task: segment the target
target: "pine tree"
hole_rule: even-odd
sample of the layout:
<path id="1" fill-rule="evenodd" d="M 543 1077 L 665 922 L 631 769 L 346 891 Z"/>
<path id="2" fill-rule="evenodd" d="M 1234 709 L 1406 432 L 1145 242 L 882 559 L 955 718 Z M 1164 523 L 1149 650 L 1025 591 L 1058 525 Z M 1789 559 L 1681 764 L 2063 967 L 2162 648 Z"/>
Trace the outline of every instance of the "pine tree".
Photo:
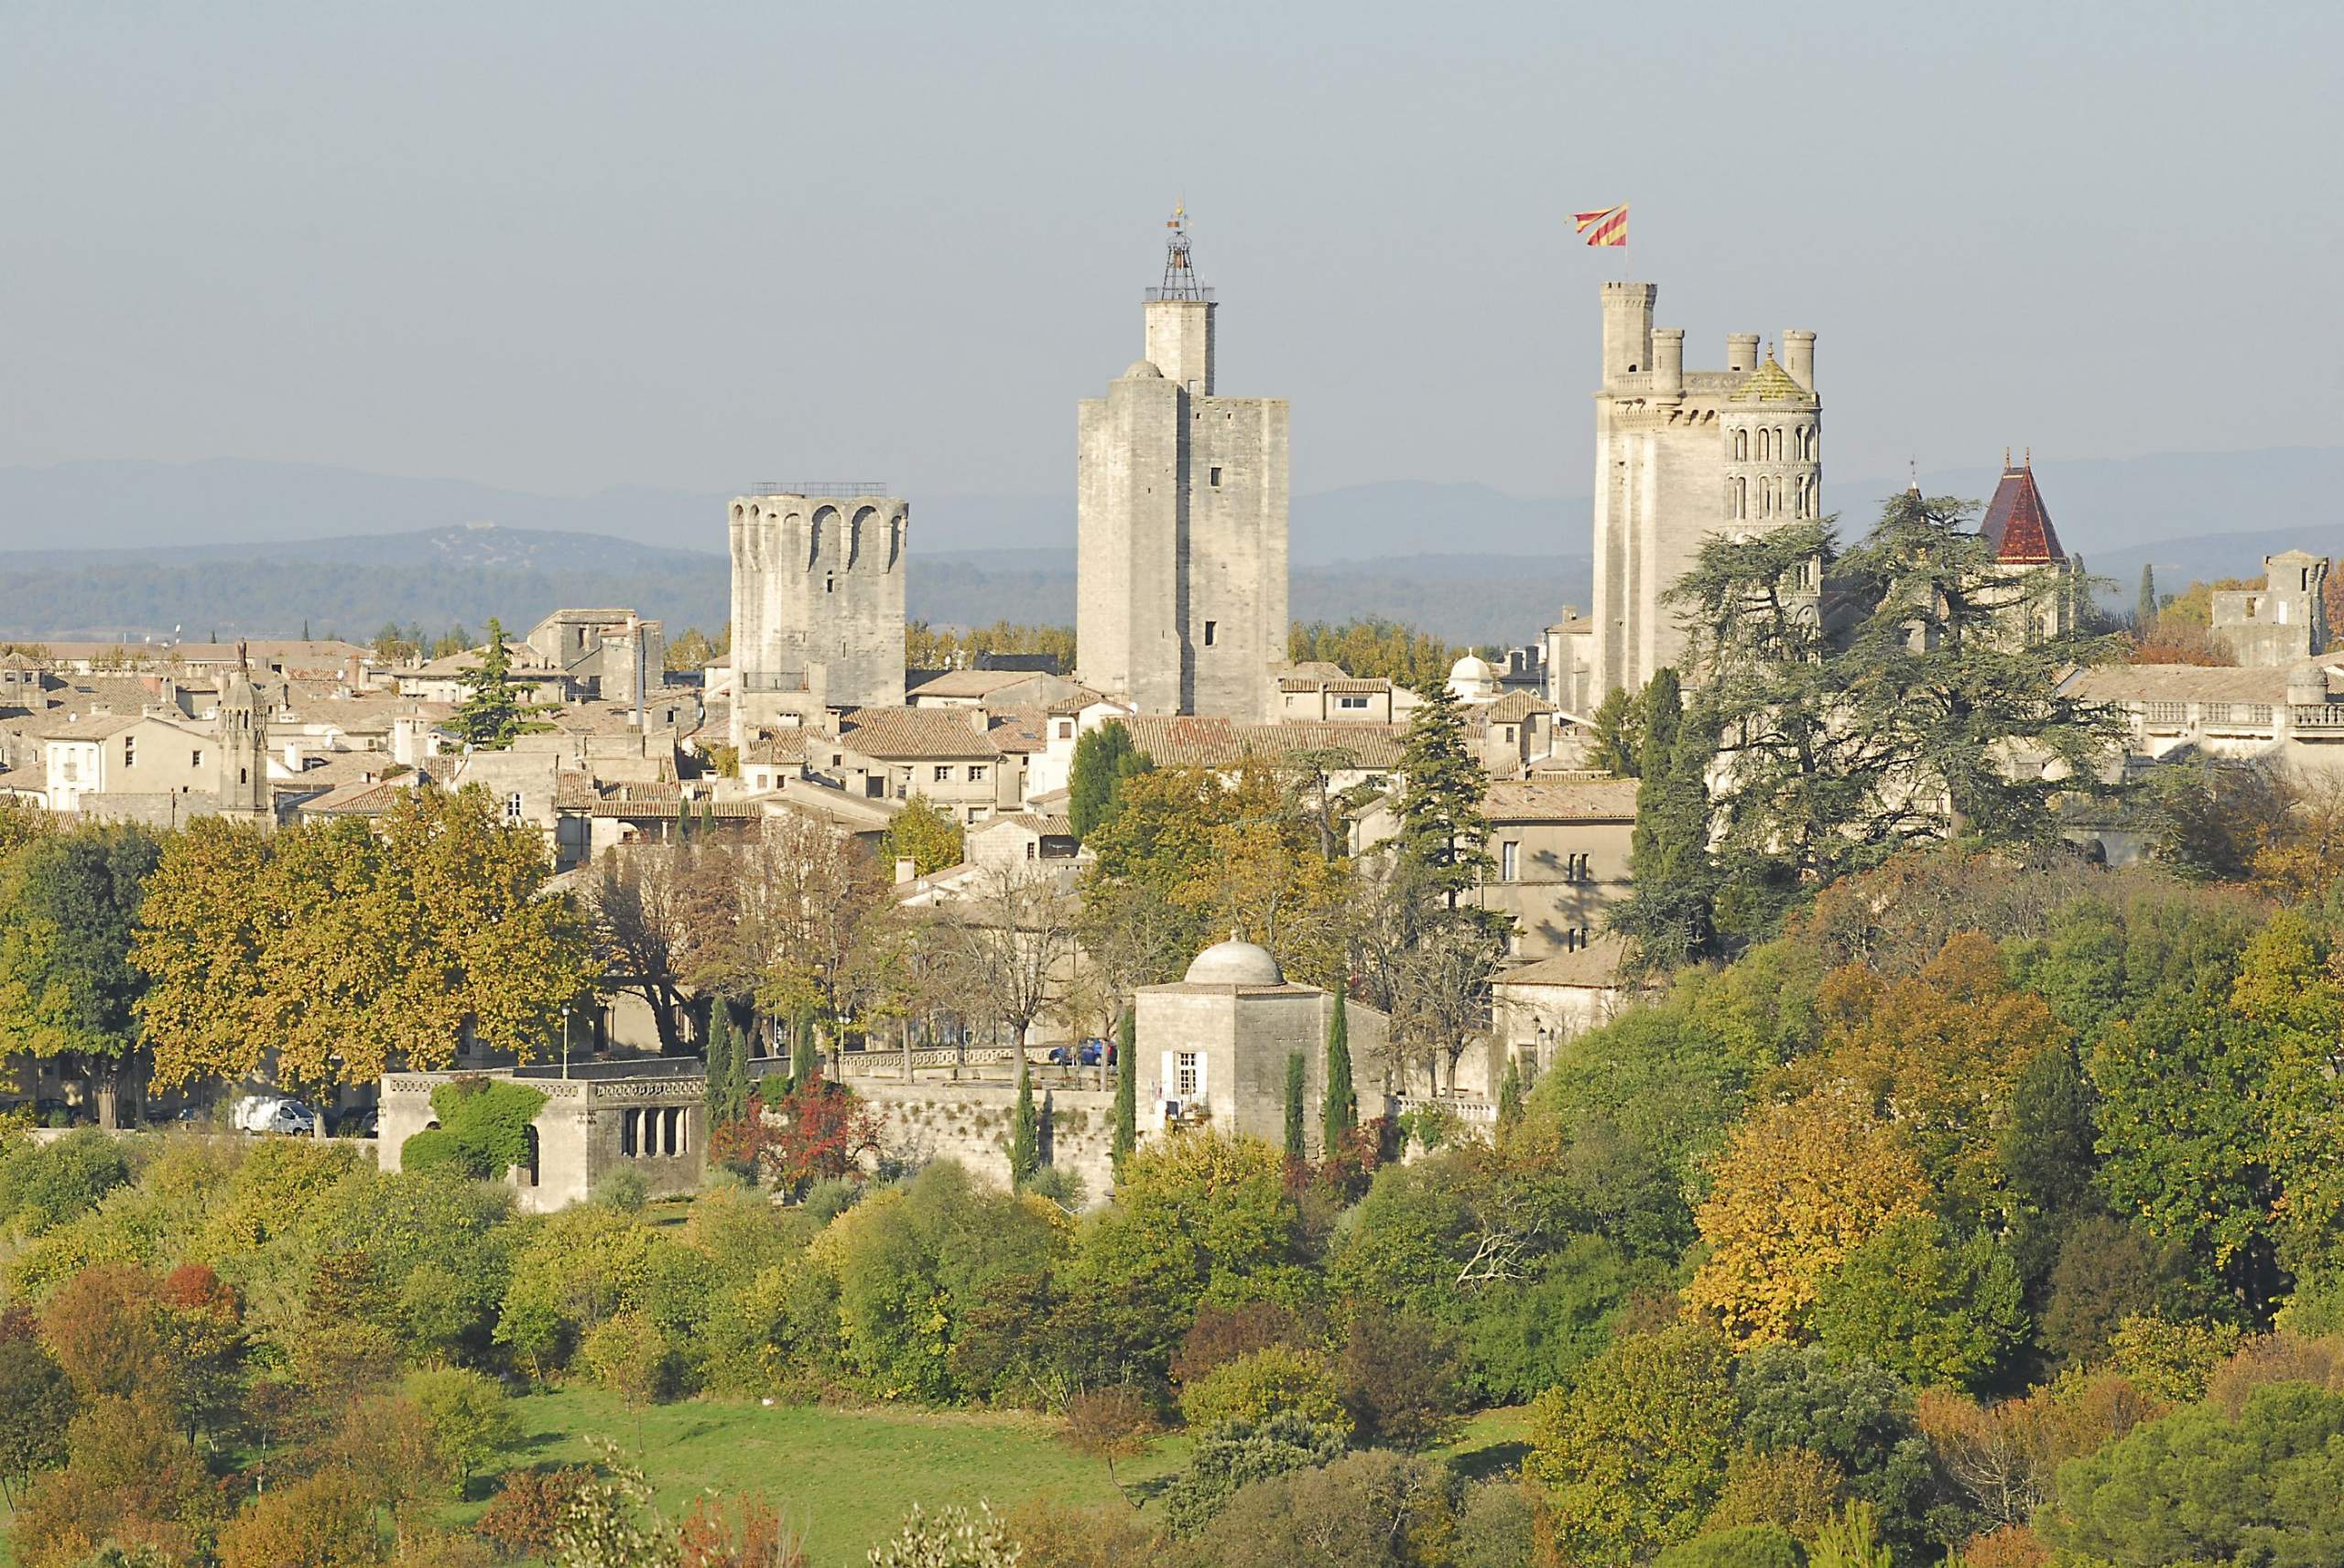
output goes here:
<path id="1" fill-rule="evenodd" d="M 1635 697 L 1623 687 L 1613 687 L 1601 700 L 1591 718 L 1586 757 L 1590 767 L 1604 770 L 1622 777 L 1636 776 L 1640 749 L 1635 732 L 1637 714 Z"/>
<path id="2" fill-rule="evenodd" d="M 1343 1145 L 1357 1124 L 1357 1106 L 1353 1084 L 1352 1062 L 1348 1042 L 1347 1000 L 1344 990 L 1339 986 L 1334 992 L 1332 1011 L 1328 1029 L 1326 1047 L 1325 1096 L 1322 1109 L 1324 1150 L 1330 1155 Z"/>
<path id="3" fill-rule="evenodd" d="M 1460 894 L 1475 886 L 1491 863 L 1485 849 L 1489 825 L 1481 806 L 1488 784 L 1487 773 L 1468 746 L 1462 708 L 1445 685 L 1427 682 L 1419 691 L 1421 700 L 1412 714 L 1398 768 L 1405 780 L 1398 803 L 1397 856 L 1419 879 L 1418 887 L 1453 910 Z"/>
<path id="4" fill-rule="evenodd" d="M 1286 1065 L 1284 1108 L 1284 1130 L 1285 1150 L 1288 1159 L 1298 1162 L 1305 1158 L 1305 1122 L 1306 1062 L 1302 1052 L 1289 1053 Z"/>
<path id="5" fill-rule="evenodd" d="M 477 751 L 508 749 L 517 736 L 550 728 L 532 719 L 539 709 L 520 700 L 517 687 L 510 677 L 511 661 L 500 621 L 493 617 L 488 623 L 487 639 L 479 666 L 462 677 L 468 694 L 450 717 L 447 727 Z"/>
<path id="6" fill-rule="evenodd" d="M 1038 1125 L 1030 1076 L 1023 1048 L 1017 1054 L 1017 1091 L 1010 1153 L 1011 1176 L 1013 1187 L 1022 1188 L 1032 1177 L 1039 1167 Z"/>
<path id="7" fill-rule="evenodd" d="M 1118 1022 L 1116 1061 L 1115 1117 L 1112 1154 L 1118 1172 L 1136 1147 L 1135 1009 L 1126 1005 Z"/>
<path id="8" fill-rule="evenodd" d="M 2135 630 L 2144 633 L 2150 631 L 2158 618 L 2159 605 L 2152 565 L 2144 562 L 2142 571 L 2135 617 Z"/>
<path id="9" fill-rule="evenodd" d="M 1710 851 L 1711 822 L 1708 773 L 1714 752 L 1712 733 L 1700 715 L 1674 716 L 1670 748 L 1665 757 L 1652 751 L 1653 764 L 1640 781 L 1631 843 L 1631 892 L 1613 910 L 1611 927 L 1633 941 L 1637 966 L 1650 969 L 1674 968 L 1713 950 L 1719 877 Z"/>

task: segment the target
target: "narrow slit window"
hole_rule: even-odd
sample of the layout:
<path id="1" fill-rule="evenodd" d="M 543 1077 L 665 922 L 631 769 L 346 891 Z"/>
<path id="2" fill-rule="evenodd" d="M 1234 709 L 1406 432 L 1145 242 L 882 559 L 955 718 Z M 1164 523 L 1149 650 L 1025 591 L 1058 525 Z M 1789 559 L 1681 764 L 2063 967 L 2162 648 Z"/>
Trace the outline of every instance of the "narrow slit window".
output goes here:
<path id="1" fill-rule="evenodd" d="M 1217 621 L 1207 620 L 1203 626 L 1203 642 L 1206 646 L 1215 645 L 1217 641 Z"/>

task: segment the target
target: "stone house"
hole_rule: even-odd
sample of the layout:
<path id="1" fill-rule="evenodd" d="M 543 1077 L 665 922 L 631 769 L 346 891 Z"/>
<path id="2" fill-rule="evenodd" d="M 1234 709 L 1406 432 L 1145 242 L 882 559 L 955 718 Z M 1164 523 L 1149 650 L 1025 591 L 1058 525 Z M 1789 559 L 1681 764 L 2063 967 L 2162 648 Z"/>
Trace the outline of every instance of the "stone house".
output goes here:
<path id="1" fill-rule="evenodd" d="M 1609 906 L 1627 894 L 1637 781 L 1602 776 L 1493 783 L 1483 806 L 1491 826 L 1488 851 L 1494 864 L 1472 897 L 1481 906 L 1504 910 L 1516 920 L 1514 955 L 1528 960 L 1588 950 L 1600 938 Z"/>
<path id="2" fill-rule="evenodd" d="M 1633 992 L 1619 975 L 1626 946 L 1622 938 L 1610 934 L 1598 935 L 1589 946 L 1502 972 L 1492 985 L 1492 1036 L 1503 1056 L 1519 1063 L 1525 1084 L 1556 1062 L 1561 1044 L 1613 1019 L 1633 1001 Z"/>
<path id="3" fill-rule="evenodd" d="M 2253 667 L 2288 667 L 2326 654 L 2330 630 L 2327 623 L 2324 588 L 2329 562 L 2323 557 L 2292 550 L 2264 557 L 2265 583 L 2262 589 L 2217 590 L 2211 595 L 2209 638 L 2230 654 L 2240 665 Z"/>
<path id="4" fill-rule="evenodd" d="M 564 609 L 554 611 L 532 628 L 524 639 L 541 663 L 562 671 L 584 695 L 623 705 L 634 704 L 639 690 L 647 697 L 664 684 L 667 652 L 662 622 L 642 618 L 632 609 Z"/>
<path id="5" fill-rule="evenodd" d="M 981 708 L 859 708 L 842 717 L 828 770 L 812 763 L 813 772 L 830 772 L 840 788 L 872 800 L 906 801 L 916 795 L 926 797 L 958 821 L 971 826 L 1021 808 L 1025 800 L 1025 758 L 1039 741 L 1019 726 Z"/>

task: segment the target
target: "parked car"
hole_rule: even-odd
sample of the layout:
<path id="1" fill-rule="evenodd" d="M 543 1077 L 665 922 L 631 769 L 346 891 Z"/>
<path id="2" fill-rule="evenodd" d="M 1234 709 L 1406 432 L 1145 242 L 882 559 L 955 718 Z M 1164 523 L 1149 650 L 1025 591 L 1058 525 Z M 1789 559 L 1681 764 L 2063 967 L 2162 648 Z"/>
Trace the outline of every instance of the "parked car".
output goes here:
<path id="1" fill-rule="evenodd" d="M 236 1130 L 255 1133 L 268 1130 L 278 1108 L 288 1102 L 288 1097 L 278 1095 L 255 1094 L 244 1096 L 234 1102 L 231 1115 L 231 1124 Z"/>
<path id="2" fill-rule="evenodd" d="M 317 1130 L 317 1115 L 311 1108 L 297 1100 L 287 1099 L 279 1103 L 272 1115 L 266 1130 L 273 1133 L 304 1136 L 315 1136 Z"/>
<path id="3" fill-rule="evenodd" d="M 1051 1048 L 1047 1059 L 1053 1065 L 1067 1065 L 1097 1066 L 1106 1059 L 1107 1044 L 1102 1039 L 1094 1037 L 1082 1041 L 1077 1045 L 1060 1044 Z"/>

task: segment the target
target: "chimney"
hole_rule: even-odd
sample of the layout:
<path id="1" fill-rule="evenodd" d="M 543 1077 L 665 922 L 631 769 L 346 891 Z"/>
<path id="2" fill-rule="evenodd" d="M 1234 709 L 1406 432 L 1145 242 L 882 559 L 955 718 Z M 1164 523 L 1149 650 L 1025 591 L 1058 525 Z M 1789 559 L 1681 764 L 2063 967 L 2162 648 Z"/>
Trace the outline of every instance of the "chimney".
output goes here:
<path id="1" fill-rule="evenodd" d="M 991 720 L 991 714 L 982 707 L 971 707 L 968 711 L 971 728 L 977 735 L 983 736 L 989 734 Z"/>

